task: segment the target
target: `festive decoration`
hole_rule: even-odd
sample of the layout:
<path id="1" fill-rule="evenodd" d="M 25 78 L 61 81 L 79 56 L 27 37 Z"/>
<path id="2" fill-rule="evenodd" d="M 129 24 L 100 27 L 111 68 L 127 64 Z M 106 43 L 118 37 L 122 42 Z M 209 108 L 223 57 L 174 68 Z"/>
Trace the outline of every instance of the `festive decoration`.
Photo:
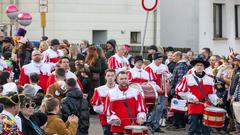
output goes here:
<path id="1" fill-rule="evenodd" d="M 31 24 L 32 20 L 32 18 L 31 14 L 26 12 L 23 12 L 18 15 L 18 20 L 19 24 L 23 26 L 27 26 Z"/>
<path id="2" fill-rule="evenodd" d="M 6 13 L 8 17 L 12 20 L 16 19 L 18 15 L 19 14 L 18 9 L 16 5 L 9 5 L 6 9 Z"/>

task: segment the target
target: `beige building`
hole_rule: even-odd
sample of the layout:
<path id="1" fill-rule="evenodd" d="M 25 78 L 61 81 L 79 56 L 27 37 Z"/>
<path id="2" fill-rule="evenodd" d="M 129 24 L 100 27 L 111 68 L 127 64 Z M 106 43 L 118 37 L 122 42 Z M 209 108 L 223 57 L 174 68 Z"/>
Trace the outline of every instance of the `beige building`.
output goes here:
<path id="1" fill-rule="evenodd" d="M 47 20 L 46 35 L 51 38 L 67 39 L 72 42 L 78 42 L 82 39 L 86 39 L 93 43 L 100 44 L 105 43 L 109 39 L 113 38 L 120 44 L 130 44 L 136 46 L 140 46 L 142 41 L 143 34 L 145 22 L 146 14 L 141 5 L 141 0 L 48 0 L 48 7 Z M 9 23 L 9 20 L 5 13 L 5 8 L 11 3 L 15 3 L 18 7 L 20 11 L 25 11 L 31 13 L 33 18 L 31 25 L 26 27 L 28 31 L 27 36 L 30 40 L 39 40 L 42 35 L 42 29 L 40 25 L 40 20 L 39 5 L 38 0 L 0 0 L 0 24 L 5 24 Z M 149 15 L 145 45 L 150 45 L 155 44 L 160 45 L 160 14 L 159 9 L 155 12 L 151 12 Z"/>

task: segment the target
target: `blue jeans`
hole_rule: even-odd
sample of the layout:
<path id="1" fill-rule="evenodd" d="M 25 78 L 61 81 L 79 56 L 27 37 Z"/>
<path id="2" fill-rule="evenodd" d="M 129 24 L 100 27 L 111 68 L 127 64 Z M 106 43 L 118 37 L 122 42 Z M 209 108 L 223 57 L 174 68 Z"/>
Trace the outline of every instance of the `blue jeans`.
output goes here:
<path id="1" fill-rule="evenodd" d="M 150 119 L 151 125 L 154 130 L 160 127 L 159 122 L 161 117 L 163 113 L 163 108 L 164 110 L 165 103 L 167 99 L 165 96 L 158 96 L 157 101 L 155 105 L 155 107 L 152 112 L 152 116 L 151 114 Z"/>
<path id="2" fill-rule="evenodd" d="M 110 125 L 104 125 L 106 126 L 102 126 L 103 132 L 104 135 L 111 135 L 110 129 Z"/>
<path id="3" fill-rule="evenodd" d="M 189 115 L 189 121 L 190 127 L 189 125 L 188 135 L 210 135 L 210 130 L 212 130 L 208 127 L 203 125 L 202 121 L 203 117 L 203 115 L 201 114 L 195 114 L 193 115 Z"/>

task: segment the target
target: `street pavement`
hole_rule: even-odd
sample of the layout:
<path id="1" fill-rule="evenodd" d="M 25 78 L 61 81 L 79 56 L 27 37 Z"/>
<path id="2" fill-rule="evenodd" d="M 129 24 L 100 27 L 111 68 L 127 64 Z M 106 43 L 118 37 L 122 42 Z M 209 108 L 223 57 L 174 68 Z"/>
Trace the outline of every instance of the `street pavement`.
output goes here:
<path id="1" fill-rule="evenodd" d="M 89 135 L 103 135 L 100 123 L 97 115 L 91 115 L 90 118 L 90 122 Z M 159 134 L 161 133 L 156 133 L 153 135 L 187 135 L 187 131 L 181 130 L 183 131 L 166 131 L 164 128 L 162 129 L 166 132 L 164 133 Z M 210 134 L 213 135 L 219 135 L 217 134 Z"/>

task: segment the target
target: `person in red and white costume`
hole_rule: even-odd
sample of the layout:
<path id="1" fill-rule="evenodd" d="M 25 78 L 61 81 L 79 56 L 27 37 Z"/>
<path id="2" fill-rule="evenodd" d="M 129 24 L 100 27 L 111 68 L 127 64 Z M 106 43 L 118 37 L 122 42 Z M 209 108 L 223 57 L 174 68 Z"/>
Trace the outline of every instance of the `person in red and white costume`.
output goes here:
<path id="1" fill-rule="evenodd" d="M 156 109 L 154 109 L 150 118 L 151 124 L 150 124 L 152 129 L 156 132 L 164 133 L 163 132 L 160 128 L 159 122 L 162 115 L 165 104 L 165 103 L 167 100 L 167 95 L 166 97 L 167 92 L 164 86 L 165 83 L 170 80 L 171 74 L 169 71 L 167 66 L 163 64 L 162 63 L 163 59 L 163 55 L 157 52 L 157 53 L 154 54 L 153 58 L 153 62 L 146 67 L 145 69 L 150 75 L 150 80 L 155 82 L 160 88 L 160 90 L 158 90 L 158 95 L 157 102 L 155 106 Z"/>
<path id="2" fill-rule="evenodd" d="M 70 69 L 69 64 L 69 58 L 67 57 L 64 57 L 60 58 L 60 59 L 58 63 L 60 68 L 63 68 L 65 71 L 65 77 L 66 79 L 73 78 L 77 81 L 77 87 L 81 90 L 83 90 L 82 84 L 81 83 L 78 79 L 76 75 L 69 70 Z M 47 88 L 52 84 L 56 82 L 55 77 L 55 71 L 53 71 L 48 79 L 47 84 Z"/>
<path id="3" fill-rule="evenodd" d="M 214 79 L 208 75 L 204 72 L 204 68 L 208 66 L 210 64 L 201 58 L 194 59 L 196 60 L 191 61 L 191 65 L 194 66 L 195 71 L 191 74 L 188 74 L 184 76 L 180 82 L 176 87 L 176 93 L 183 99 L 187 100 L 188 104 L 188 111 L 190 123 L 188 134 L 189 135 L 199 134 L 210 135 L 210 131 L 209 128 L 203 125 L 202 121 L 204 110 L 204 108 L 210 105 L 211 104 L 217 105 L 222 103 L 222 99 L 219 99 L 215 93 L 214 86 Z M 201 92 L 197 82 L 196 82 L 195 78 L 199 80 L 200 85 L 201 85 L 203 90 L 206 97 Z"/>
<path id="4" fill-rule="evenodd" d="M 109 90 L 116 89 L 117 87 L 116 83 L 115 85 L 116 74 L 115 70 L 111 69 L 107 69 L 105 74 L 106 84 L 95 89 L 93 96 L 91 100 L 91 103 L 95 112 L 97 112 L 99 115 L 100 122 L 102 126 L 103 132 L 104 135 L 109 135 L 111 134 L 110 130 L 110 126 L 107 122 L 107 118 L 105 114 L 103 112 L 104 105 L 106 98 L 107 95 Z"/>
<path id="5" fill-rule="evenodd" d="M 125 71 L 129 69 L 130 68 L 128 60 L 125 56 L 124 58 L 125 49 L 127 49 L 123 46 L 118 46 L 117 49 L 117 53 L 109 58 L 108 63 L 108 67 L 109 69 L 113 69 L 117 72 L 115 73 L 119 73 L 121 71 Z"/>
<path id="6" fill-rule="evenodd" d="M 128 81 L 128 77 L 126 73 L 127 72 L 122 71 L 118 73 L 117 78 L 118 87 L 110 90 L 107 95 L 104 108 L 104 112 L 107 116 L 107 121 L 111 126 L 111 131 L 113 135 L 119 135 L 123 134 L 125 126 L 135 124 L 143 124 L 146 120 L 146 109 L 144 100 L 140 92 L 136 89 L 129 87 Z M 124 102 L 128 104 L 129 112 L 130 110 L 131 114 L 128 113 L 128 110 Z M 130 115 L 132 115 L 132 119 Z"/>
<path id="7" fill-rule="evenodd" d="M 39 78 L 38 85 L 42 88 L 45 93 L 47 89 L 47 81 L 49 77 L 51 74 L 51 66 L 48 64 L 41 61 L 42 56 L 40 51 L 36 50 L 35 49 L 32 53 L 32 59 L 31 63 L 28 64 L 23 66 L 20 73 L 19 80 L 19 84 L 22 86 L 29 83 L 29 78 L 31 73 L 35 73 L 39 74 Z"/>
<path id="8" fill-rule="evenodd" d="M 136 56 L 134 57 L 134 61 L 135 65 L 134 68 L 130 69 L 131 70 L 126 71 L 128 75 L 128 79 L 130 83 L 141 83 L 139 84 L 143 83 L 151 81 L 150 80 L 150 78 L 149 73 L 142 68 L 143 63 L 143 59 L 142 56 Z"/>
<path id="9" fill-rule="evenodd" d="M 52 39 L 51 41 L 51 45 L 47 50 L 43 52 L 43 62 L 48 63 L 49 63 L 54 67 L 56 63 L 60 60 L 60 58 L 64 56 L 64 55 L 63 51 L 62 51 L 58 49 L 60 44 L 59 40 L 57 39 Z"/>

